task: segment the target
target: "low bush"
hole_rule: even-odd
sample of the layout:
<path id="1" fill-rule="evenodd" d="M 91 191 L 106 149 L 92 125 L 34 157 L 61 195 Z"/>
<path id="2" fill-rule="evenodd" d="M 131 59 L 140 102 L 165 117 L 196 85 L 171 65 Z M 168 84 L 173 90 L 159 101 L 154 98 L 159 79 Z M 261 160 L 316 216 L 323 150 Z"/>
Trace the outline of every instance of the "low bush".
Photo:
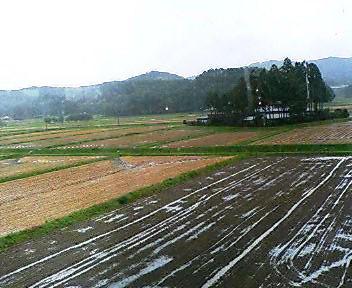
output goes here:
<path id="1" fill-rule="evenodd" d="M 81 113 L 73 114 L 67 116 L 66 119 L 66 121 L 86 121 L 94 119 L 92 118 L 94 117 L 90 114 L 85 112 Z"/>

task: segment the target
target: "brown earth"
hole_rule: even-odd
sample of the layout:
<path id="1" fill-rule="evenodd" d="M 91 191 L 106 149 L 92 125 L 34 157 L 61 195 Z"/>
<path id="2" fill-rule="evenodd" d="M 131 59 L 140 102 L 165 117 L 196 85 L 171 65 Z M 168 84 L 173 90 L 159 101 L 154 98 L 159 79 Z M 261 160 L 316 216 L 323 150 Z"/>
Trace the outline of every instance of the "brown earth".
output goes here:
<path id="1" fill-rule="evenodd" d="M 307 288 L 352 287 L 352 272 L 350 264 L 352 260 L 351 211 L 352 200 L 351 157 L 260 157 L 247 159 L 153 195 L 100 216 L 11 248 L 0 255 L 0 287 L 181 287 L 282 288 Z"/>
<path id="2" fill-rule="evenodd" d="M 29 173 L 37 171 L 45 170 L 51 168 L 77 163 L 82 161 L 86 161 L 101 158 L 100 156 L 28 156 L 26 157 L 20 157 L 22 158 L 0 160 L 0 179 L 6 177 L 13 176 L 24 173 Z"/>
<path id="3" fill-rule="evenodd" d="M 255 145 L 264 144 L 276 144 L 274 145 L 283 144 L 347 144 L 352 143 L 352 122 L 346 122 L 344 123 L 339 123 L 327 125 L 299 128 L 277 135 L 273 137 L 265 139 L 251 143 Z"/>
<path id="4" fill-rule="evenodd" d="M 227 132 L 225 133 L 219 133 L 200 137 L 187 140 L 179 141 L 175 142 L 165 145 L 165 147 L 176 148 L 188 147 L 211 146 L 224 146 L 237 144 L 243 141 L 248 140 L 257 136 L 257 132 Z"/>
<path id="5" fill-rule="evenodd" d="M 90 147 L 88 148 L 97 147 L 103 147 L 107 148 L 120 147 L 135 147 L 159 142 L 163 142 L 174 141 L 186 137 L 198 135 L 205 133 L 199 129 L 172 129 L 170 130 L 164 130 L 141 134 L 137 135 L 133 135 L 112 139 L 100 140 L 83 143 L 79 145 L 74 145 L 73 148 L 79 148 Z M 72 148 L 72 146 L 69 147 Z"/>
<path id="6" fill-rule="evenodd" d="M 0 184 L 0 235 L 28 228 L 42 224 L 47 220 L 61 217 L 79 209 L 86 208 L 95 204 L 103 202 L 135 190 L 139 188 L 160 182 L 165 179 L 176 176 L 181 173 L 200 168 L 224 159 L 224 157 L 215 158 L 192 156 L 159 156 L 155 157 L 123 157 L 122 162 L 118 160 L 114 161 L 108 160 L 53 172 Z"/>
<path id="7" fill-rule="evenodd" d="M 95 133 L 93 132 L 74 135 L 63 135 L 63 137 L 48 139 L 40 140 L 36 141 L 24 142 L 20 144 L 13 145 L 11 146 L 18 147 L 46 147 L 56 145 L 66 145 L 66 144 L 103 138 L 114 137 L 119 137 L 127 134 L 134 133 L 141 133 L 164 129 L 168 126 L 164 125 L 154 125 L 152 126 L 143 126 L 127 128 L 123 128 L 111 129 L 104 131 L 98 131 Z"/>
<path id="8" fill-rule="evenodd" d="M 113 130 L 114 129 L 101 128 L 97 128 L 95 129 L 84 129 L 78 130 L 80 129 L 67 130 L 55 131 L 37 132 L 15 135 L 1 137 L 0 141 L 0 145 L 8 145 L 13 143 L 28 142 L 36 141 L 40 140 L 56 138 L 64 137 L 69 136 L 86 134 L 97 133 L 105 131 Z"/>

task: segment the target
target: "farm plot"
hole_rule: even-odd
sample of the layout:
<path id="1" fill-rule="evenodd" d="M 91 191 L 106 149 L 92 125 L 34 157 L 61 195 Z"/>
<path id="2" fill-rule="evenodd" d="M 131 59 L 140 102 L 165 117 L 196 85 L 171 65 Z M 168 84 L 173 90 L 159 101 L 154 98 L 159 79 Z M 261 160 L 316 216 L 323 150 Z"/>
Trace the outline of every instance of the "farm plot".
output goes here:
<path id="1" fill-rule="evenodd" d="M 1 147 L 12 148 L 34 148 L 47 147 L 61 145 L 65 145 L 71 143 L 83 142 L 98 139 L 103 139 L 110 138 L 119 137 L 123 136 L 127 134 L 138 133 L 143 133 L 167 128 L 167 125 L 154 125 L 152 126 L 143 126 L 127 128 L 122 128 L 112 129 L 101 131 L 87 133 L 68 135 L 63 135 L 63 136 L 40 140 L 35 141 L 25 142 L 19 144 L 3 146 Z"/>
<path id="2" fill-rule="evenodd" d="M 219 133 L 186 140 L 178 141 L 164 145 L 164 147 L 177 148 L 189 147 L 210 146 L 224 146 L 237 144 L 244 141 L 251 139 L 257 136 L 257 132 L 227 132 L 225 133 Z"/>
<path id="3" fill-rule="evenodd" d="M 109 139 L 94 141 L 77 145 L 69 146 L 63 148 L 97 148 L 95 147 L 103 148 L 107 148 L 122 147 L 120 148 L 129 147 L 135 147 L 145 145 L 157 144 L 161 142 L 168 142 L 177 140 L 188 137 L 192 137 L 203 134 L 205 132 L 200 129 L 189 129 L 175 129 L 155 131 L 148 133 L 127 136 L 113 139 Z"/>
<path id="4" fill-rule="evenodd" d="M 68 165 L 78 163 L 89 161 L 101 158 L 101 156 L 27 156 L 14 159 L 10 159 L 0 160 L 0 180 L 6 178 L 17 175 L 30 173 L 42 171 L 53 168 L 57 168 Z"/>
<path id="5" fill-rule="evenodd" d="M 346 123 L 339 123 L 327 125 L 315 126 L 311 127 L 299 128 L 277 135 L 271 138 L 264 139 L 251 144 L 276 144 L 274 145 L 281 144 L 345 144 L 352 143 L 352 122 L 348 122 Z"/>
<path id="6" fill-rule="evenodd" d="M 112 129 L 97 128 L 95 129 L 86 129 L 78 130 L 80 129 L 70 130 L 64 130 L 36 132 L 17 135 L 11 135 L 9 136 L 1 137 L 0 141 L 0 145 L 7 145 L 17 143 L 30 142 L 40 140 L 51 139 L 56 138 L 60 138 L 68 136 L 87 134 L 97 133 L 110 130 Z"/>
<path id="7" fill-rule="evenodd" d="M 125 157 L 120 160 L 107 160 L 54 172 L 8 182 L 0 184 L 0 235 L 43 224 L 46 220 L 61 217 L 79 209 L 86 208 L 95 204 L 103 202 L 145 186 L 153 184 L 187 171 L 200 168 L 226 158 L 215 158 L 191 156 L 185 157 L 160 157 Z"/>
<path id="8" fill-rule="evenodd" d="M 174 122 L 182 123 L 184 119 L 185 120 L 195 120 L 195 119 L 200 116 L 196 114 L 172 114 L 168 115 L 164 114 L 166 115 L 143 116 L 135 117 L 128 117 L 124 118 L 123 116 L 121 119 L 122 123 L 127 124 L 153 124 L 160 123 L 158 124 L 165 123 L 176 123 Z"/>
<path id="9" fill-rule="evenodd" d="M 352 159 L 348 157 L 328 157 L 316 158 L 294 157 L 290 158 L 276 157 L 272 158 L 253 158 L 197 179 L 121 208 L 98 218 L 21 245 L 1 254 L 0 261 L 0 287 L 7 287 L 160 287 L 351 287 L 352 272 L 350 268 L 352 244 L 351 239 L 351 173 Z"/>

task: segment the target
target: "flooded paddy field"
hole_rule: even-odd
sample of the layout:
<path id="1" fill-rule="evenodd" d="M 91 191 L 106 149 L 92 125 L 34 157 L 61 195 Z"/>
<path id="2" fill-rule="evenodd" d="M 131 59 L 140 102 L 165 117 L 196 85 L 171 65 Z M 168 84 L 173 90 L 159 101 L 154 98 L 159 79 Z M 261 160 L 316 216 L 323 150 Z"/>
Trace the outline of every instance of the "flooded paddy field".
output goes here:
<path id="1" fill-rule="evenodd" d="M 347 287 L 351 287 L 352 231 L 351 205 L 352 157 L 264 157 L 246 159 L 205 176 L 199 177 L 180 185 L 136 202 L 87 222 L 81 223 L 29 242 L 18 245 L 0 254 L 0 287 Z"/>

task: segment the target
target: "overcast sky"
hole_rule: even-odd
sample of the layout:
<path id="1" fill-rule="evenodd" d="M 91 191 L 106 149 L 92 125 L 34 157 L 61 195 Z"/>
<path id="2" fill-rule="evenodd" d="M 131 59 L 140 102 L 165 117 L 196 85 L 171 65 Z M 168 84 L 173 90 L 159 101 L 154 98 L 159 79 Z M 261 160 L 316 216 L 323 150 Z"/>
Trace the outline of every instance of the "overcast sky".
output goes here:
<path id="1" fill-rule="evenodd" d="M 331 56 L 352 57 L 352 0 L 291 0 L 165 0 L 66 0 L 0 0 L 0 89 L 22 88 L 35 85 L 68 86 L 76 86 L 114 80 L 122 80 L 134 75 L 153 70 L 166 71 L 184 76 L 196 75 L 209 68 L 242 66 L 254 62 L 272 59 L 281 59 L 287 56 L 293 59 L 315 59 Z"/>

